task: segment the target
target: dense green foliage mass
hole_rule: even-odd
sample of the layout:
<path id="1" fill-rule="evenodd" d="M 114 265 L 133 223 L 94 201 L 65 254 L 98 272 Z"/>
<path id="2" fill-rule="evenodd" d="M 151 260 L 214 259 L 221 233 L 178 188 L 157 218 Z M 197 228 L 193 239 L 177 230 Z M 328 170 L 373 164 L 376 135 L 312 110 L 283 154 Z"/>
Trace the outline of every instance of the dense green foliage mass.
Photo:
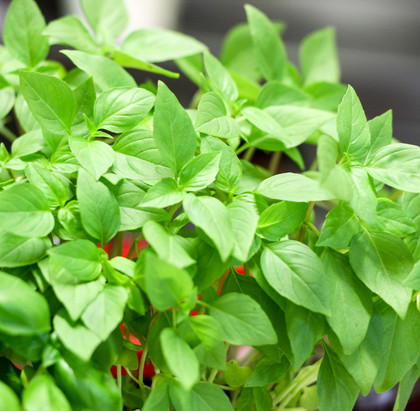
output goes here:
<path id="1" fill-rule="evenodd" d="M 283 28 L 252 6 L 245 6 L 248 22 L 229 31 L 219 60 L 199 41 L 179 33 L 157 29 L 140 29 L 119 43 L 114 42 L 129 20 L 121 0 L 81 0 L 89 29 L 75 16 L 65 16 L 47 25 L 33 0 L 13 0 L 6 17 L 0 61 L 0 131 L 11 143 L 0 145 L 0 410 L 101 410 L 188 411 L 351 410 L 359 393 L 384 392 L 400 382 L 395 410 L 403 410 L 419 374 L 420 326 L 420 148 L 393 140 L 391 112 L 368 121 L 354 89 L 341 84 L 334 29 L 326 28 L 307 36 L 301 44 L 299 69 L 290 62 L 280 35 Z M 176 78 L 180 75 L 155 64 L 171 60 L 199 87 L 190 109 L 184 109 L 164 82 L 138 84 L 125 67 Z M 71 47 L 61 52 L 76 66 L 68 72 L 59 62 L 46 60 L 51 44 Z M 302 143 L 317 145 L 316 161 L 307 168 L 298 149 Z M 303 172 L 275 174 L 282 154 L 291 158 Z M 256 149 L 272 155 L 267 169 L 251 162 Z M 320 233 L 314 224 L 314 214 L 320 207 L 329 210 Z M 157 374 L 146 376 L 142 368 L 151 359 Z M 236 346 L 249 346 L 245 358 Z M 131 248 L 122 252 L 128 239 L 133 240 Z M 116 364 L 116 382 L 109 368 Z M 138 364 L 139 342 L 144 350 Z"/>

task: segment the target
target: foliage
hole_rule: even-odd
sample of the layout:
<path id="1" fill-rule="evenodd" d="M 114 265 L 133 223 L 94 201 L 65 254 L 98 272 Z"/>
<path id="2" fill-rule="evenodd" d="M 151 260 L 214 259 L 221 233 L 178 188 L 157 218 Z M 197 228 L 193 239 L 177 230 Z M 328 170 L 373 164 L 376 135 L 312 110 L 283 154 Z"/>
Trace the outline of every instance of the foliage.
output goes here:
<path id="1" fill-rule="evenodd" d="M 351 410 L 360 391 L 365 396 L 373 386 L 380 393 L 401 382 L 395 409 L 403 410 L 419 373 L 420 223 L 420 148 L 393 140 L 391 112 L 368 121 L 353 87 L 341 85 L 334 30 L 328 27 L 307 36 L 301 44 L 299 69 L 289 61 L 279 32 L 284 28 L 250 5 L 245 7 L 248 23 L 236 27 L 227 35 L 219 61 L 202 43 L 185 35 L 158 29 L 139 29 L 117 45 L 115 39 L 123 30 L 128 19 L 122 1 L 81 0 L 90 28 L 71 15 L 46 24 L 33 0 L 13 0 L 6 17 L 0 58 L 1 132 L 11 143 L 0 147 L 0 409 L 126 410 L 279 410 L 290 409 Z M 191 107 L 186 111 L 163 81 L 138 85 L 126 68 L 143 70 L 161 76 L 176 77 L 180 74 L 155 64 L 171 60 L 199 87 Z M 46 59 L 51 44 L 73 48 L 62 52 L 75 67 L 68 72 L 60 63 Z M 316 160 L 307 171 L 298 148 L 304 143 L 317 145 Z M 276 174 L 281 154 L 290 157 L 303 171 Z M 267 169 L 251 162 L 256 149 L 272 155 Z M 319 233 L 313 217 L 321 209 L 329 210 Z M 240 355 L 240 346 L 249 346 L 246 356 Z"/>

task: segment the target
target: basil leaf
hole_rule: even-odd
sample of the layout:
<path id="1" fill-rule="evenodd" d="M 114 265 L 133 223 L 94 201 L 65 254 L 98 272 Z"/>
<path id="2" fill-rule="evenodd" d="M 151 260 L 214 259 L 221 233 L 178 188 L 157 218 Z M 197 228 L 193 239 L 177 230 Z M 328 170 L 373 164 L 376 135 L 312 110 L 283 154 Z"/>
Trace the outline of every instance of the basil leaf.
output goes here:
<path id="1" fill-rule="evenodd" d="M 309 96 L 303 92 L 296 88 L 283 84 L 279 81 L 274 80 L 266 83 L 261 89 L 259 93 L 256 101 L 255 106 L 262 109 L 272 106 L 288 105 L 301 106 L 306 105 L 309 100 Z"/>
<path id="2" fill-rule="evenodd" d="M 310 84 L 323 81 L 335 83 L 339 82 L 340 78 L 340 70 L 336 47 L 335 30 L 331 26 L 312 33 L 306 37 L 301 44 L 300 53 L 300 59 L 303 77 L 305 84 Z"/>
<path id="3" fill-rule="evenodd" d="M 96 99 L 96 94 L 94 82 L 92 77 L 89 78 L 77 86 L 73 91 L 74 95 L 76 99 L 78 109 L 72 125 L 72 131 L 73 135 L 75 134 L 84 133 L 86 128 L 85 117 L 91 118 L 93 114 L 94 103 Z"/>
<path id="4" fill-rule="evenodd" d="M 392 125 L 392 111 L 388 110 L 387 112 L 368 121 L 368 123 L 371 135 L 371 146 L 369 152 L 367 156 L 367 160 L 369 160 L 377 150 L 383 147 L 390 145 L 392 142 L 392 136 L 393 132 Z"/>
<path id="5" fill-rule="evenodd" d="M 213 197 L 205 196 L 197 197 L 192 194 L 188 194 L 183 201 L 184 210 L 190 219 L 192 223 L 204 231 L 207 236 L 211 239 L 222 260 L 226 261 L 230 255 L 234 246 L 234 238 L 227 208 L 220 201 Z"/>
<path id="6" fill-rule="evenodd" d="M 210 351 L 218 346 L 218 345 L 223 339 L 222 332 L 219 323 L 211 316 L 200 315 L 188 317 L 189 322 L 194 330 L 194 332 L 197 336 L 203 343 L 206 349 Z"/>
<path id="7" fill-rule="evenodd" d="M 21 408 L 19 399 L 11 387 L 2 381 L 0 381 L 0 393 L 1 403 L 0 403 L 4 410 L 13 411 L 21 411 Z"/>
<path id="8" fill-rule="evenodd" d="M 229 293 L 220 298 L 213 303 L 210 309 L 210 315 L 218 321 L 221 326 L 225 341 L 235 345 L 252 345 L 256 346 L 268 344 L 275 344 L 277 341 L 277 337 L 270 321 L 258 303 L 250 297 L 246 295 L 237 293 Z"/>
<path id="9" fill-rule="evenodd" d="M 15 184 L 8 189 L 0 192 L 0 225 L 1 229 L 13 234 L 28 237 L 42 237 L 48 235 L 52 230 L 54 226 L 54 219 L 49 207 L 47 200 L 39 189 L 35 186 L 29 183 Z"/>
<path id="10" fill-rule="evenodd" d="M 411 272 L 404 282 L 404 286 L 405 284 L 406 286 L 414 289 L 420 291 L 420 261 L 417 261 L 413 268 Z"/>
<path id="11" fill-rule="evenodd" d="M 418 193 L 420 192 L 420 148 L 413 145 L 399 143 L 389 145 L 381 148 L 375 153 L 367 164 L 366 169 L 369 174 L 374 178 L 384 183 L 401 190 Z"/>
<path id="12" fill-rule="evenodd" d="M 179 203 L 184 199 L 186 194 L 180 189 L 174 179 L 170 178 L 165 178 L 161 180 L 146 193 L 141 202 L 141 206 L 146 207 L 157 207 L 155 208 L 167 207 Z"/>
<path id="13" fill-rule="evenodd" d="M 143 89 L 137 88 L 114 88 L 106 91 L 99 96 L 94 105 L 94 120 L 98 129 L 104 129 L 116 133 L 122 133 L 136 126 L 149 112 L 153 106 L 154 102 L 154 98 L 153 94 Z"/>
<path id="14" fill-rule="evenodd" d="M 413 267 L 413 260 L 410 252 L 404 243 L 398 238 L 386 233 L 379 233 L 369 232 L 365 230 L 354 238 L 350 247 L 350 262 L 356 274 L 365 285 L 378 295 L 397 312 L 400 317 L 404 318 L 411 299 L 411 290 L 403 284 Z"/>
<path id="15" fill-rule="evenodd" d="M 218 387 L 213 384 L 207 383 L 201 383 L 194 386 L 192 390 L 191 410 L 197 410 L 205 406 L 207 411 L 233 411 L 233 408 L 229 399 L 222 389 Z"/>
<path id="16" fill-rule="evenodd" d="M 10 54 L 28 66 L 33 67 L 42 61 L 47 57 L 49 50 L 49 46 L 47 38 L 42 34 L 46 24 L 43 16 L 35 1 L 31 0 L 13 0 L 9 8 L 5 18 L 3 35 L 5 44 Z"/>
<path id="17" fill-rule="evenodd" d="M 113 195 L 104 184 L 95 180 L 93 177 L 82 169 L 80 169 L 78 174 L 77 189 L 77 196 L 79 203 L 81 219 L 84 228 L 90 235 L 100 241 L 103 245 L 107 242 L 119 231 L 120 223 L 120 216 L 118 203 Z"/>
<path id="18" fill-rule="evenodd" d="M 43 295 L 33 290 L 31 286 L 19 278 L 2 272 L 0 272 L 0 315 L 2 319 L 0 323 L 0 332 L 4 333 L 8 335 L 25 336 L 35 335 L 50 331 L 50 314 L 49 307 L 46 300 Z"/>
<path id="19" fill-rule="evenodd" d="M 321 187 L 320 183 L 303 175 L 292 173 L 283 173 L 267 178 L 261 183 L 256 190 L 258 193 L 266 197 L 277 200 L 284 200 L 297 202 L 320 201 L 324 201 L 334 199 L 335 195 L 328 190 Z"/>
<path id="20" fill-rule="evenodd" d="M 182 107 L 175 96 L 164 83 L 159 82 L 155 106 L 154 123 L 154 136 L 156 144 L 166 164 L 176 173 L 180 171 L 184 165 L 194 157 L 197 143 L 197 136 L 190 118 L 187 113 Z"/>
<path id="21" fill-rule="evenodd" d="M 105 174 L 112 165 L 114 161 L 114 152 L 108 144 L 97 140 L 89 141 L 81 136 L 70 136 L 69 141 L 71 150 L 80 164 L 98 180 L 103 174 Z"/>
<path id="22" fill-rule="evenodd" d="M 270 285 L 281 295 L 298 305 L 300 305 L 312 311 L 327 315 L 330 315 L 331 310 L 330 297 L 331 292 L 324 279 L 322 264 L 318 257 L 305 245 L 296 241 L 288 240 L 265 247 L 261 256 L 261 266 L 264 276 Z"/>

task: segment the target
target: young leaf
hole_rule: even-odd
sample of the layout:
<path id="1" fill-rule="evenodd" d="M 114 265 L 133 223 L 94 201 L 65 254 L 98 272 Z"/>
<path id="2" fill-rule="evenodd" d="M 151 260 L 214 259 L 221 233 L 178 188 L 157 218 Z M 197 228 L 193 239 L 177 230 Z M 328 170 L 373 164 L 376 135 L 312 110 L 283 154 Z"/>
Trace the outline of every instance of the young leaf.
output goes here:
<path id="1" fill-rule="evenodd" d="M 381 148 L 374 154 L 366 166 L 367 172 L 374 178 L 397 189 L 410 192 L 420 193 L 420 147 L 407 144 L 398 143 L 389 145 Z"/>
<path id="2" fill-rule="evenodd" d="M 76 101 L 73 93 L 69 86 L 63 81 L 55 77 L 34 72 L 20 72 L 20 85 L 22 93 L 31 111 L 41 126 L 52 133 L 55 134 L 65 135 L 70 133 L 70 129 L 77 111 Z"/>
<path id="3" fill-rule="evenodd" d="M 124 41 L 122 47 L 123 52 L 134 57 L 147 62 L 162 62 L 200 53 L 207 47 L 193 38 L 184 34 L 162 29 L 152 28 L 147 28 L 134 31 Z"/>
<path id="4" fill-rule="evenodd" d="M 222 63 L 209 52 L 204 52 L 204 66 L 207 74 L 211 82 L 212 87 L 217 91 L 218 91 L 229 101 L 234 102 L 238 97 L 238 90 L 236 84 L 225 67 L 223 67 Z"/>
<path id="5" fill-rule="evenodd" d="M 276 200 L 284 200 L 296 202 L 323 201 L 334 199 L 335 195 L 328 190 L 321 187 L 320 183 L 303 175 L 291 173 L 283 173 L 267 178 L 261 183 L 256 190 L 258 193 L 266 197 Z"/>
<path id="6" fill-rule="evenodd" d="M 161 260 L 165 261 L 179 268 L 185 268 L 195 263 L 195 260 L 190 256 L 186 250 L 184 241 L 185 239 L 179 236 L 168 233 L 163 226 L 153 221 L 148 221 L 143 228 L 143 233 L 146 239 L 153 248 Z"/>
<path id="7" fill-rule="evenodd" d="M 34 238 L 24 237 L 3 231 L 0 234 L 0 267 L 19 267 L 29 265 L 35 263 L 45 256 L 47 249 L 51 247 L 51 241 L 47 238 Z"/>
<path id="8" fill-rule="evenodd" d="M 398 238 L 386 233 L 372 233 L 365 230 L 355 237 L 352 242 L 350 248 L 350 262 L 356 274 L 365 284 L 369 288 L 378 295 L 397 312 L 400 317 L 404 318 L 411 299 L 411 289 L 403 285 L 406 278 L 409 274 L 413 267 L 413 260 L 410 252 L 404 243 Z"/>
<path id="9" fill-rule="evenodd" d="M 198 410 L 202 408 L 211 411 L 233 411 L 233 408 L 229 399 L 222 389 L 218 387 L 213 384 L 207 383 L 201 383 L 194 386 L 192 392 L 191 406 L 191 410 Z"/>
<path id="10" fill-rule="evenodd" d="M 200 132 L 217 137 L 226 138 L 232 138 L 239 137 L 239 127 L 236 121 L 228 115 L 225 104 L 220 96 L 214 92 L 209 92 L 204 94 L 199 104 L 195 120 L 195 126 Z"/>
<path id="11" fill-rule="evenodd" d="M 31 286 L 19 278 L 2 272 L 0 272 L 0 314 L 1 318 L 0 327 L 0 332 L 9 335 L 26 336 L 35 335 L 50 331 L 50 314 L 47 302 L 43 295 L 33 290 Z"/>
<path id="12" fill-rule="evenodd" d="M 143 198 L 140 204 L 143 207 L 150 207 L 157 208 L 166 207 L 182 202 L 186 194 L 178 186 L 175 180 L 171 178 L 165 178 L 160 181 L 147 192 Z"/>
<path id="13" fill-rule="evenodd" d="M 99 96 L 94 105 L 94 121 L 98 129 L 104 129 L 116 133 L 122 133 L 136 126 L 149 112 L 153 106 L 154 102 L 154 98 L 153 94 L 146 90 L 139 88 L 114 88 L 106 91 Z"/>
<path id="14" fill-rule="evenodd" d="M 3 408 L 4 410 L 13 411 L 21 411 L 21 408 L 19 399 L 16 394 L 11 387 L 2 381 L 0 381 L 0 404 Z"/>
<path id="15" fill-rule="evenodd" d="M 182 107 L 175 96 L 164 83 L 159 82 L 157 95 L 155 104 L 154 125 L 154 136 L 156 144 L 165 162 L 176 174 L 182 169 L 184 165 L 194 157 L 197 143 L 197 136 L 190 118 L 187 113 Z"/>
<path id="16" fill-rule="evenodd" d="M 234 245 L 232 254 L 238 261 L 245 262 L 247 261 L 253 243 L 258 221 L 258 215 L 253 204 L 241 198 L 236 197 L 227 207 L 229 218 L 231 223 L 234 240 Z"/>
<path id="17" fill-rule="evenodd" d="M 287 57 L 284 45 L 278 34 L 278 32 L 272 22 L 268 19 L 266 15 L 251 5 L 246 5 L 245 8 L 251 32 L 254 48 L 261 73 L 267 81 L 274 80 L 284 80 L 287 70 Z"/>
<path id="18" fill-rule="evenodd" d="M 217 346 L 223 339 L 222 331 L 219 324 L 213 317 L 204 315 L 198 315 L 189 317 L 189 322 L 194 330 L 195 333 L 198 337 L 203 343 L 206 349 L 210 351 L 217 347 Z"/>
<path id="19" fill-rule="evenodd" d="M 77 188 L 77 196 L 79 203 L 81 219 L 84 228 L 90 235 L 100 241 L 103 245 L 107 242 L 118 232 L 120 225 L 120 219 L 118 203 L 115 198 L 105 185 L 97 181 L 88 173 L 81 168 L 78 173 Z"/>
<path id="20" fill-rule="evenodd" d="M 52 266 L 57 267 L 56 271 L 63 269 L 75 278 L 76 282 L 92 281 L 98 278 L 101 271 L 101 263 L 99 250 L 97 246 L 88 240 L 76 240 L 61 244 L 61 245 L 51 248 L 48 253 L 50 256 L 50 264 L 54 264 Z"/>
<path id="21" fill-rule="evenodd" d="M 193 289 L 193 283 L 190 276 L 186 271 L 175 266 L 157 257 L 151 253 L 147 253 L 144 264 L 144 276 L 145 290 L 153 306 L 162 311 L 174 306 L 190 296 Z"/>
<path id="22" fill-rule="evenodd" d="M 369 325 L 372 314 L 372 295 L 366 287 L 355 277 L 347 258 L 341 254 L 327 249 L 322 255 L 321 260 L 326 274 L 327 280 L 331 286 L 331 305 L 333 308 L 330 315 L 327 319 L 328 323 L 339 339 L 345 355 L 349 355 L 354 352 L 364 339 Z"/>
<path id="23" fill-rule="evenodd" d="M 1 89 L 0 90 L 0 118 L 2 119 L 7 116 L 15 104 L 15 92 L 13 88 L 11 87 L 6 87 Z"/>
<path id="24" fill-rule="evenodd" d="M 200 154 L 184 166 L 180 173 L 179 186 L 187 191 L 199 191 L 205 188 L 213 182 L 219 170 L 220 153 L 214 152 Z"/>
<path id="25" fill-rule="evenodd" d="M 8 189 L 0 192 L 0 229 L 16 235 L 30 237 L 43 237 L 49 234 L 52 230 L 54 226 L 54 219 L 49 207 L 48 203 L 42 192 L 35 186 L 29 183 L 15 184 Z"/>
<path id="26" fill-rule="evenodd" d="M 271 241 L 277 241 L 286 235 L 296 230 L 302 222 L 305 216 L 307 209 L 307 204 L 284 201 L 274 204 L 273 204 L 263 211 L 258 221 L 258 227 L 257 232 L 265 238 Z"/>
<path id="27" fill-rule="evenodd" d="M 251 375 L 245 384 L 245 387 L 263 387 L 274 383 L 282 378 L 289 368 L 290 366 L 285 356 L 283 356 L 280 362 L 274 361 L 268 357 L 264 356 L 258 362 L 253 370 Z"/>
<path id="28" fill-rule="evenodd" d="M 392 127 L 392 111 L 388 110 L 387 112 L 368 121 L 371 137 L 371 146 L 369 152 L 367 156 L 367 160 L 369 160 L 377 150 L 383 147 L 390 145 L 392 141 L 393 128 Z"/>
<path id="29" fill-rule="evenodd" d="M 17 58 L 28 66 L 33 67 L 42 61 L 47 57 L 49 50 L 49 46 L 47 38 L 42 35 L 43 31 L 46 25 L 44 18 L 35 1 L 31 0 L 13 0 L 6 15 L 4 23 L 4 30 L 3 34 L 4 42 L 10 54 Z"/>
<path id="30" fill-rule="evenodd" d="M 121 323 L 123 316 L 128 296 L 126 289 L 120 286 L 109 284 L 105 284 L 104 288 L 86 308 L 81 317 L 82 320 L 86 326 L 104 341 L 108 338 L 112 331 Z"/>
<path id="31" fill-rule="evenodd" d="M 82 9 L 90 24 L 97 34 L 105 41 L 110 42 L 122 32 L 128 23 L 129 17 L 123 0 L 81 0 Z"/>
<path id="32" fill-rule="evenodd" d="M 270 285 L 281 295 L 298 305 L 300 305 L 312 311 L 327 315 L 330 315 L 331 310 L 330 297 L 331 293 L 324 277 L 322 264 L 318 257 L 305 245 L 296 241 L 288 240 L 265 247 L 261 256 L 261 266 L 264 276 Z"/>
<path id="33" fill-rule="evenodd" d="M 357 398 L 359 390 L 357 384 L 341 363 L 334 352 L 330 349 L 326 348 L 319 372 L 317 384 L 317 388 L 319 400 L 319 407 L 321 411 L 335 411 L 337 410 L 348 411 L 352 410 Z"/>
<path id="34" fill-rule="evenodd" d="M 121 87 L 128 87 L 132 88 L 136 87 L 136 83 L 131 75 L 115 62 L 105 57 L 89 54 L 81 51 L 69 50 L 62 50 L 61 52 L 67 56 L 76 66 L 87 73 L 88 75 L 93 77 L 96 84 L 104 91 L 112 88 Z"/>
<path id="35" fill-rule="evenodd" d="M 81 133 L 84 133 L 86 125 L 86 117 L 91 118 L 93 115 L 93 110 L 94 104 L 96 97 L 95 85 L 92 77 L 89 77 L 75 88 L 73 92 L 76 99 L 78 109 L 75 117 L 73 121 L 72 130 L 73 135 Z"/>
<path id="36" fill-rule="evenodd" d="M 52 377 L 47 374 L 35 376 L 24 390 L 22 400 L 24 409 L 28 411 L 37 411 L 57 409 L 64 411 L 71 411 L 71 407 L 67 399 L 61 390 L 57 387 L 55 382 Z"/>
<path id="37" fill-rule="evenodd" d="M 210 315 L 218 321 L 221 327 L 224 338 L 228 342 L 235 345 L 252 345 L 256 346 L 268 344 L 275 344 L 277 341 L 277 337 L 270 321 L 265 313 L 257 302 L 247 295 L 236 293 L 228 293 L 214 302 L 210 309 Z"/>
<path id="38" fill-rule="evenodd" d="M 170 370 L 180 381 L 185 389 L 189 390 L 200 380 L 199 365 L 198 360 L 194 353 L 187 343 L 170 328 L 165 328 L 160 335 L 160 339 L 162 347 L 163 354 Z"/>
<path id="39" fill-rule="evenodd" d="M 300 51 L 300 59 L 303 77 L 305 84 L 310 84 L 323 81 L 327 82 L 336 83 L 340 81 L 340 70 L 336 47 L 335 31 L 332 27 L 327 27 L 312 33 L 303 40 Z"/>
<path id="40" fill-rule="evenodd" d="M 371 142 L 370 132 L 366 117 L 359 99 L 351 86 L 349 86 L 343 99 L 338 108 L 337 119 L 337 130 L 339 137 L 339 143 L 341 152 L 348 155 L 356 161 L 363 162 L 367 155 Z"/>
<path id="41" fill-rule="evenodd" d="M 341 203 L 329 211 L 327 215 L 319 238 L 316 244 L 319 246 L 329 247 L 337 249 L 345 248 L 349 247 L 352 238 L 361 230 L 361 226 L 353 210 L 343 203 Z"/>
<path id="42" fill-rule="evenodd" d="M 78 17 L 69 15 L 53 21 L 49 23 L 47 27 L 43 32 L 44 35 L 48 36 L 50 44 L 56 44 L 69 46 L 77 50 L 88 53 L 97 54 L 101 53 L 99 47 L 96 43 L 87 29 L 83 24 Z"/>
<path id="43" fill-rule="evenodd" d="M 192 223 L 204 231 L 207 236 L 212 240 L 214 245 L 217 249 L 223 261 L 226 261 L 230 255 L 234 245 L 234 239 L 231 225 L 226 206 L 214 197 L 204 196 L 197 197 L 192 194 L 188 194 L 183 201 L 183 205 L 186 213 L 190 219 Z"/>
<path id="44" fill-rule="evenodd" d="M 259 93 L 256 101 L 255 106 L 261 109 L 264 109 L 271 106 L 288 105 L 301 106 L 306 105 L 310 97 L 306 94 L 298 89 L 281 83 L 281 82 L 274 80 L 266 83 L 261 89 Z"/>

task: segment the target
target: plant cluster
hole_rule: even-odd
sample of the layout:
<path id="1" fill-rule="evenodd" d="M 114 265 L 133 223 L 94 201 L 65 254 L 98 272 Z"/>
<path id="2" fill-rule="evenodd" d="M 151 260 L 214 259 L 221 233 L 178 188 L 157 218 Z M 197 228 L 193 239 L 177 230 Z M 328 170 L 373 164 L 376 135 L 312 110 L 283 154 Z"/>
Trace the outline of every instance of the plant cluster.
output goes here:
<path id="1" fill-rule="evenodd" d="M 250 5 L 245 6 L 248 22 L 229 31 L 219 60 L 203 44 L 187 35 L 160 29 L 141 29 L 129 34 L 119 46 L 115 41 L 129 20 L 121 0 L 80 0 L 90 28 L 71 15 L 47 24 L 33 0 L 13 0 L 6 17 L 0 63 L 0 131 L 10 142 L 0 148 L 0 410 L 101 410 L 188 411 L 351 410 L 360 393 L 383 392 L 400 383 L 395 410 L 403 410 L 419 374 L 420 311 L 420 148 L 393 140 L 391 111 L 368 121 L 354 89 L 341 84 L 334 30 L 326 27 L 304 38 L 300 50 L 300 69 L 290 62 L 280 35 L 284 28 Z M 127 67 L 174 78 L 180 75 L 155 64 L 171 60 L 199 87 L 190 109 L 185 110 L 164 82 L 137 84 Z M 68 71 L 59 62 L 47 60 L 51 44 L 70 47 L 61 51 L 76 67 Z M 306 168 L 298 147 L 304 143 L 316 145 L 316 160 Z M 282 155 L 292 159 L 303 172 L 275 174 Z M 267 168 L 251 162 L 256 150 L 272 155 Z M 314 215 L 321 209 L 329 210 L 320 232 L 315 224 Z"/>

